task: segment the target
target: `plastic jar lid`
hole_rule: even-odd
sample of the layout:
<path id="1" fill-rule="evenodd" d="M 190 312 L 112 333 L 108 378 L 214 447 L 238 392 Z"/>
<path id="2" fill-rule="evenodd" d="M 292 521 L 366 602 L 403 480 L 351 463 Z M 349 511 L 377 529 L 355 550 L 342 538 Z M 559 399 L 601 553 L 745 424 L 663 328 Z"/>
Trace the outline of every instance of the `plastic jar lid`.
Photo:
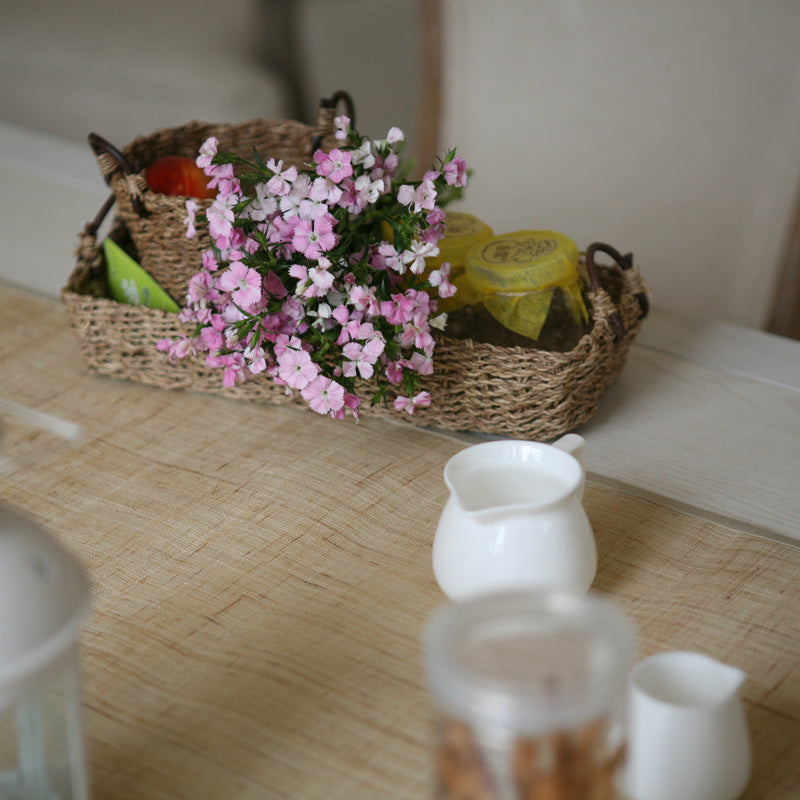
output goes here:
<path id="1" fill-rule="evenodd" d="M 579 251 L 574 242 L 565 235 L 552 231 L 525 230 L 494 236 L 469 249 L 466 259 L 466 272 L 471 283 L 478 292 L 525 292 L 551 289 L 556 286 L 570 284 L 578 277 Z"/>

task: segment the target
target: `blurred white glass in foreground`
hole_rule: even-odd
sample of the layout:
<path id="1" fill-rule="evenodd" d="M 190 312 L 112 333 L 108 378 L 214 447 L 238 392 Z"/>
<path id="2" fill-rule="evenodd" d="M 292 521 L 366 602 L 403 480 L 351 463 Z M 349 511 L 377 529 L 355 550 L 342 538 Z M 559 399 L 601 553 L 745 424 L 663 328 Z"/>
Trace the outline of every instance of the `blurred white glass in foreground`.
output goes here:
<path id="1" fill-rule="evenodd" d="M 62 547 L 50 533 L 17 512 L 0 505 L 0 800 L 86 800 L 89 795 L 82 723 L 82 700 L 78 638 L 89 603 L 89 582 L 79 562 Z M 29 460 L 30 451 L 41 453 L 50 448 L 52 436 L 74 442 L 79 432 L 74 425 L 6 401 L 0 401 L 0 421 L 8 431 L 7 418 L 11 416 L 28 424 L 32 431 L 12 437 L 15 451 L 29 451 L 21 458 L 0 460 L 0 473 L 10 472 Z M 41 440 L 37 438 L 37 427 L 47 435 Z"/>

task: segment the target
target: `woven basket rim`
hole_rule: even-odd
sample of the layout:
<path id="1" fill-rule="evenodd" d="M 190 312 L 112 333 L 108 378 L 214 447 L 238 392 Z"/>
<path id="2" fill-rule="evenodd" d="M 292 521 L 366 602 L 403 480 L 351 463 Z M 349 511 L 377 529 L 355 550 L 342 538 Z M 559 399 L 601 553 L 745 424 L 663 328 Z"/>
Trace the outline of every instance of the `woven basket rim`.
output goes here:
<path id="1" fill-rule="evenodd" d="M 636 293 L 645 290 L 637 267 L 633 267 L 619 286 L 620 301 L 615 307 L 605 289 L 587 291 L 594 324 L 570 351 L 560 352 L 455 338 L 435 330 L 434 374 L 424 378 L 422 388 L 431 391 L 432 405 L 418 408 L 413 417 L 389 407 L 375 407 L 372 411 L 410 423 L 448 430 L 546 440 L 573 429 L 595 415 L 601 396 L 623 367 L 630 346 L 640 330 L 644 314 Z M 230 389 L 222 387 L 221 372 L 205 366 L 203 359 L 187 359 L 173 364 L 156 347 L 157 338 L 168 338 L 190 333 L 174 313 L 118 303 L 108 296 L 102 277 L 104 263 L 102 249 L 91 236 L 84 235 L 76 263 L 60 295 L 90 370 L 163 388 L 182 388 L 271 404 L 287 402 L 284 389 L 260 375 Z M 626 330 L 619 341 L 607 312 L 617 308 Z M 117 216 L 108 235 L 125 232 L 125 222 Z M 593 299 L 603 296 L 602 311 L 595 312 Z M 598 265 L 604 270 L 622 272 L 614 266 Z"/>

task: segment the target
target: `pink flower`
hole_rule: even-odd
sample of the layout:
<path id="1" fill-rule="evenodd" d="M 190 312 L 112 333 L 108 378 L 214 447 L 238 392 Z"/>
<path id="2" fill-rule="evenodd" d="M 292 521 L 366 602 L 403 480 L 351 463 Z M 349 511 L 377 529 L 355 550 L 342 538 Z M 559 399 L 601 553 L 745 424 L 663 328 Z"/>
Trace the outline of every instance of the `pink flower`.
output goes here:
<path id="1" fill-rule="evenodd" d="M 390 144 L 394 144 L 402 141 L 406 138 L 403 132 L 399 127 L 393 126 L 389 131 L 387 137 L 387 142 Z"/>
<path id="2" fill-rule="evenodd" d="M 293 389 L 302 390 L 317 377 L 319 370 L 318 366 L 313 363 L 309 354 L 302 349 L 296 350 L 287 348 L 277 356 L 278 366 L 278 377 L 288 386 Z"/>
<path id="3" fill-rule="evenodd" d="M 217 271 L 218 265 L 214 251 L 209 249 L 202 252 L 201 259 L 203 267 L 210 272 Z"/>
<path id="4" fill-rule="evenodd" d="M 413 204 L 415 213 L 425 210 L 430 211 L 434 209 L 437 196 L 436 189 L 432 179 L 425 177 L 416 188 L 410 185 L 404 185 L 399 188 L 397 198 L 401 205 L 410 206 Z"/>
<path id="5" fill-rule="evenodd" d="M 271 296 L 280 299 L 285 298 L 288 294 L 287 290 L 279 277 L 275 273 L 274 271 L 270 270 L 264 282 L 264 287 Z"/>
<path id="6" fill-rule="evenodd" d="M 270 221 L 268 229 L 266 233 L 268 241 L 273 244 L 286 244 L 291 243 L 294 232 L 294 226 L 289 223 L 280 216 L 276 216 Z"/>
<path id="7" fill-rule="evenodd" d="M 274 337 L 274 347 L 273 349 L 276 357 L 281 356 L 288 349 L 298 350 L 302 348 L 302 343 L 298 337 L 296 336 L 285 334 L 279 334 Z"/>
<path id="8" fill-rule="evenodd" d="M 299 220 L 295 227 L 292 242 L 293 247 L 309 259 L 318 259 L 322 253 L 331 249 L 336 245 L 337 238 L 333 231 L 335 220 L 330 214 L 314 220 Z"/>
<path id="9" fill-rule="evenodd" d="M 445 178 L 447 184 L 458 187 L 462 187 L 466 186 L 467 180 L 467 166 L 465 160 L 459 157 L 455 157 L 443 166 L 443 170 Z"/>
<path id="10" fill-rule="evenodd" d="M 351 151 L 352 163 L 360 166 L 365 170 L 371 169 L 375 164 L 375 157 L 373 153 L 372 144 L 369 140 L 365 140 L 359 148 Z"/>
<path id="11" fill-rule="evenodd" d="M 157 342 L 157 350 L 168 352 L 169 359 L 174 360 L 181 359 L 188 355 L 196 356 L 195 345 L 194 341 L 184 336 L 175 341 L 168 339 L 162 339 Z"/>
<path id="12" fill-rule="evenodd" d="M 204 170 L 209 175 L 209 169 L 212 165 L 212 159 L 216 156 L 218 148 L 218 138 L 213 136 L 207 139 L 200 148 L 198 157 L 196 161 L 197 166 Z"/>
<path id="13" fill-rule="evenodd" d="M 397 198 L 400 205 L 409 206 L 414 202 L 416 191 L 412 185 L 404 184 L 398 190 Z"/>
<path id="14" fill-rule="evenodd" d="M 313 200 L 306 198 L 301 198 L 297 208 L 297 212 L 301 219 L 313 220 L 325 215 L 328 211 L 328 206 L 324 201 L 318 200 Z"/>
<path id="15" fill-rule="evenodd" d="M 351 121 L 347 115 L 341 115 L 334 118 L 334 124 L 336 129 L 335 134 L 335 138 L 342 140 L 348 138 Z"/>
<path id="16" fill-rule="evenodd" d="M 225 292 L 232 292 L 231 298 L 233 302 L 244 308 L 249 308 L 261 299 L 261 278 L 257 271 L 248 267 L 241 262 L 232 262 L 228 270 L 221 274 L 217 281 L 217 288 Z"/>
<path id="17" fill-rule="evenodd" d="M 306 400 L 312 410 L 320 414 L 335 413 L 341 410 L 344 405 L 344 388 L 338 383 L 324 376 L 320 375 L 301 390 L 302 397 Z"/>
<path id="18" fill-rule="evenodd" d="M 317 165 L 317 172 L 320 176 L 328 178 L 335 183 L 339 183 L 345 178 L 349 177 L 353 174 L 352 163 L 352 157 L 350 152 L 335 148 L 326 153 L 321 150 L 317 150 L 314 154 L 313 158 Z"/>
<path id="19" fill-rule="evenodd" d="M 341 199 L 342 193 L 342 189 L 329 178 L 317 177 L 311 185 L 307 193 L 309 200 L 334 205 Z"/>
<path id="20" fill-rule="evenodd" d="M 199 205 L 194 199 L 188 198 L 186 201 L 185 205 L 187 212 L 187 216 L 183 221 L 187 228 L 186 237 L 189 238 L 194 238 L 196 235 L 196 214 L 199 209 Z"/>
<path id="21" fill-rule="evenodd" d="M 206 171 L 211 175 L 211 179 L 207 185 L 210 188 L 217 188 L 219 193 L 224 196 L 236 194 L 237 195 L 241 193 L 241 186 L 239 181 L 234 174 L 234 168 L 232 164 L 224 164 L 220 165 L 213 165 Z"/>
<path id="22" fill-rule="evenodd" d="M 404 347 L 408 347 L 413 346 L 419 349 L 424 350 L 430 347 L 433 343 L 433 339 L 429 331 L 429 327 L 427 323 L 427 312 L 417 311 L 414 315 L 412 322 L 406 325 L 400 335 L 399 342 Z"/>
<path id="23" fill-rule="evenodd" d="M 375 204 L 380 196 L 384 189 L 384 183 L 383 179 L 372 180 L 368 175 L 361 175 L 356 178 L 353 186 L 352 195 L 352 204 L 347 208 L 353 213 L 359 213 L 368 205 Z"/>
<path id="24" fill-rule="evenodd" d="M 234 207 L 237 201 L 233 195 L 220 195 L 216 197 L 206 213 L 209 225 L 209 232 L 212 239 L 229 238 L 233 230 L 234 214 Z"/>
<path id="25" fill-rule="evenodd" d="M 403 396 L 399 396 L 395 398 L 393 405 L 396 410 L 401 410 L 405 409 L 409 414 L 413 414 L 416 407 L 430 405 L 431 399 L 430 393 L 426 391 L 422 391 L 412 398 Z"/>
<path id="26" fill-rule="evenodd" d="M 437 206 L 432 210 L 430 211 L 426 217 L 426 221 L 430 227 L 438 227 L 445 221 L 446 217 L 445 211 Z"/>
<path id="27" fill-rule="evenodd" d="M 211 273 L 204 271 L 195 274 L 190 278 L 187 296 L 190 303 L 197 304 L 213 299 L 215 294 L 212 289 L 213 285 L 213 279 Z"/>
<path id="28" fill-rule="evenodd" d="M 338 310 L 346 307 L 340 306 L 332 312 L 332 316 L 343 326 L 337 339 L 337 345 L 342 345 L 358 337 L 358 333 L 361 326 L 360 317 L 358 311 L 353 318 L 344 322 L 340 322 L 341 313 L 337 314 Z"/>
<path id="29" fill-rule="evenodd" d="M 344 400 L 344 405 L 352 410 L 353 415 L 356 420 L 358 419 L 358 411 L 361 401 L 357 395 L 345 391 Z"/>
<path id="30" fill-rule="evenodd" d="M 407 293 L 403 294 L 397 294 L 391 295 L 391 301 L 382 301 L 380 305 L 380 312 L 390 324 L 399 325 L 403 325 L 412 320 L 415 307 L 415 301 L 413 296 Z"/>
<path id="31" fill-rule="evenodd" d="M 309 289 L 313 288 L 313 294 L 308 294 L 305 296 L 324 297 L 332 287 L 334 280 L 334 276 L 327 268 L 319 267 L 311 267 L 308 272 L 308 276 L 312 284 Z"/>
<path id="32" fill-rule="evenodd" d="M 378 246 L 376 251 L 372 258 L 372 266 L 376 269 L 391 270 L 399 274 L 404 274 L 407 269 L 394 245 L 386 241 L 382 241 Z"/>
<path id="33" fill-rule="evenodd" d="M 385 373 L 388 381 L 392 384 L 397 385 L 403 380 L 403 364 L 400 362 L 388 362 L 386 366 Z"/>
<path id="34" fill-rule="evenodd" d="M 411 368 L 421 375 L 429 375 L 433 373 L 434 368 L 432 356 L 415 350 L 410 357 L 410 364 Z"/>
<path id="35" fill-rule="evenodd" d="M 362 345 L 356 342 L 350 342 L 344 345 L 342 351 L 347 361 L 344 362 L 342 369 L 344 377 L 355 377 L 357 373 L 364 379 L 369 379 L 374 373 L 374 364 L 383 352 L 385 345 L 382 339 L 376 336 Z"/>
<path id="36" fill-rule="evenodd" d="M 394 176 L 399 166 L 399 156 L 395 153 L 391 153 L 382 158 L 376 158 L 375 168 L 371 172 L 372 179 L 384 178 L 386 183 L 387 187 L 391 184 L 391 180 Z"/>
<path id="37" fill-rule="evenodd" d="M 332 311 L 332 316 L 340 325 L 344 327 L 348 324 L 349 316 L 349 311 L 345 305 L 341 305 L 335 307 Z"/>
<path id="38" fill-rule="evenodd" d="M 244 351 L 243 355 L 246 360 L 249 373 L 254 375 L 267 370 L 267 365 L 266 354 L 262 346 L 256 346 L 254 347 L 247 347 Z"/>
<path id="39" fill-rule="evenodd" d="M 201 329 L 199 336 L 200 342 L 203 350 L 209 352 L 215 352 L 221 349 L 224 343 L 224 339 L 221 332 L 214 327 L 214 320 L 220 317 L 216 317 L 212 319 L 212 325 Z"/>
<path id="40" fill-rule="evenodd" d="M 262 222 L 266 220 L 277 211 L 278 205 L 276 198 L 270 191 L 266 183 L 261 182 L 255 186 L 255 197 L 251 199 L 244 213 L 250 218 L 258 222 Z"/>
<path id="41" fill-rule="evenodd" d="M 292 166 L 283 171 L 283 161 L 281 160 L 276 163 L 274 159 L 270 159 L 267 163 L 267 167 L 274 172 L 273 176 L 267 183 L 267 189 L 273 194 L 279 196 L 287 195 L 291 190 L 293 181 L 298 177 L 298 171 L 296 167 Z"/>
<path id="42" fill-rule="evenodd" d="M 428 279 L 432 287 L 438 287 L 438 296 L 442 298 L 447 298 L 453 296 L 456 292 L 456 286 L 449 281 L 449 277 L 451 266 L 449 262 L 444 262 L 438 270 L 433 270 L 430 274 Z"/>
<path id="43" fill-rule="evenodd" d="M 379 301 L 376 298 L 376 294 L 375 287 L 366 288 L 356 284 L 351 287 L 348 294 L 348 300 L 353 307 L 359 311 L 365 311 L 371 314 L 375 313 L 380 307 Z"/>
<path id="44" fill-rule="evenodd" d="M 247 377 L 243 354 L 239 352 L 234 353 L 218 356 L 212 355 L 206 356 L 206 364 L 213 368 L 223 367 L 223 387 L 230 388 L 237 382 L 243 382 Z"/>

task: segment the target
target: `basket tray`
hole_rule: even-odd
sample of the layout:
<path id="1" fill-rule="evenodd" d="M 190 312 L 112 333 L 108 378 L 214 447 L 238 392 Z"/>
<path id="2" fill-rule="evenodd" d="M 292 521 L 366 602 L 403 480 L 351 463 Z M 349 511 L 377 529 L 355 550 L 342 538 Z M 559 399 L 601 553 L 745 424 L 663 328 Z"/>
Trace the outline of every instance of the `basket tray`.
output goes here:
<path id="1" fill-rule="evenodd" d="M 417 408 L 413 416 L 388 406 L 376 406 L 370 411 L 419 425 L 527 439 L 550 440 L 586 422 L 596 413 L 602 395 L 620 372 L 648 309 L 642 277 L 629 256 L 617 258 L 618 263 L 608 267 L 598 265 L 586 299 L 593 327 L 566 353 L 519 347 L 504 347 L 470 340 L 454 339 L 437 333 L 433 375 L 423 378 L 422 388 L 432 393 L 432 405 Z M 88 367 L 98 373 L 167 389 L 185 389 L 268 403 L 303 402 L 266 378 L 254 378 L 230 388 L 223 387 L 221 371 L 208 368 L 202 359 L 187 358 L 173 363 L 156 346 L 158 340 L 192 334 L 175 314 L 116 302 L 109 298 L 102 250 L 91 233 L 84 232 L 76 266 L 60 296 Z M 109 235 L 122 244 L 128 235 L 124 221 L 117 217 Z M 604 244 L 591 247 L 611 252 Z"/>
<path id="2" fill-rule="evenodd" d="M 139 263 L 179 304 L 185 297 L 188 280 L 195 271 L 194 264 L 200 263 L 201 253 L 211 245 L 204 213 L 199 215 L 195 235 L 192 239 L 186 237 L 187 198 L 154 192 L 148 187 L 144 169 L 160 157 L 173 155 L 196 158 L 203 143 L 210 137 L 217 137 L 222 148 L 251 159 L 254 149 L 263 157 L 283 161 L 285 165 L 299 166 L 309 161 L 316 147 L 327 149 L 335 145 L 334 122 L 337 106 L 343 102 L 351 119 L 355 116 L 352 98 L 346 92 L 340 91 L 320 102 L 316 125 L 308 125 L 292 120 L 257 119 L 237 124 L 217 124 L 194 121 L 181 126 L 162 129 L 136 139 L 120 150 L 95 132 L 89 135 L 89 143 L 95 154 L 98 165 L 116 200 L 118 215 L 124 220 L 135 246 Z M 211 204 L 211 199 L 195 199 L 194 204 L 205 212 Z"/>

